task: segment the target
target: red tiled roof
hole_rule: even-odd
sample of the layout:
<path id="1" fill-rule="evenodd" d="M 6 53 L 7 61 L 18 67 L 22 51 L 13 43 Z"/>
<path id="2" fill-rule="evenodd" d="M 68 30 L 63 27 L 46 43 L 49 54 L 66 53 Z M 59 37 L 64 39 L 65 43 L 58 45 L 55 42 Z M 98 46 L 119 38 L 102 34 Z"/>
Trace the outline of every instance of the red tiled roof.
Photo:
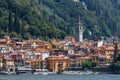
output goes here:
<path id="1" fill-rule="evenodd" d="M 91 57 L 79 57 L 75 59 L 78 60 L 82 60 L 87 59 L 91 59 Z"/>
<path id="2" fill-rule="evenodd" d="M 7 40 L 5 39 L 0 39 L 0 42 L 7 42 Z"/>
<path id="3" fill-rule="evenodd" d="M 62 56 L 50 56 L 49 59 L 68 59 L 68 57 Z"/>
<path id="4" fill-rule="evenodd" d="M 5 56 L 4 57 L 5 60 L 13 61 L 13 58 L 12 58 Z"/>
<path id="5" fill-rule="evenodd" d="M 32 43 L 35 42 L 39 43 L 40 42 L 45 42 L 41 40 L 27 40 L 26 42 Z"/>
<path id="6" fill-rule="evenodd" d="M 113 51 L 114 49 L 114 47 L 109 47 L 105 49 L 108 50 Z"/>
<path id="7" fill-rule="evenodd" d="M 76 42 L 74 38 L 71 36 L 66 36 L 64 40 L 69 40 L 73 43 L 75 43 Z"/>
<path id="8" fill-rule="evenodd" d="M 38 52 L 36 53 L 41 52 L 39 53 L 50 52 L 46 49 L 42 49 L 38 48 L 34 50 L 33 53 L 35 53 Z"/>
<path id="9" fill-rule="evenodd" d="M 33 62 L 42 62 L 44 60 L 40 59 L 36 59 L 38 60 L 34 59 L 30 61 Z"/>
<path id="10" fill-rule="evenodd" d="M 9 47 L 5 45 L 4 45 L 0 45 L 0 47 Z"/>

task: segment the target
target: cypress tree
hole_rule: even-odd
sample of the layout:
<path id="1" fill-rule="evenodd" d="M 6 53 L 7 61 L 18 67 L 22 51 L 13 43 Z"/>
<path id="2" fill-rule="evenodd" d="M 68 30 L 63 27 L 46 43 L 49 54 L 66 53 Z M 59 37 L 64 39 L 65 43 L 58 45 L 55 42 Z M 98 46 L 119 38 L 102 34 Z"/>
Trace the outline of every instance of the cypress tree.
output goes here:
<path id="1" fill-rule="evenodd" d="M 115 45 L 114 49 L 115 47 L 114 54 L 114 64 L 117 60 L 118 50 L 118 46 L 116 41 Z"/>
<path id="2" fill-rule="evenodd" d="M 11 4 L 9 0 L 8 2 L 8 8 L 9 12 L 8 21 L 8 31 L 11 32 L 12 32 L 13 28 L 12 22 L 13 24 L 12 19 L 12 15 Z"/>
<path id="3" fill-rule="evenodd" d="M 15 12 L 14 24 L 14 28 L 16 33 L 19 34 L 20 32 L 20 23 L 18 13 L 17 8 Z"/>
<path id="4" fill-rule="evenodd" d="M 13 28 L 12 21 L 12 12 L 10 8 L 9 13 L 9 17 L 8 30 L 10 32 L 12 32 Z"/>
<path id="5" fill-rule="evenodd" d="M 115 51 L 114 49 L 114 54 L 113 59 L 114 57 L 113 66 L 113 71 L 116 72 L 116 68 L 115 67 L 117 61 L 118 49 L 118 45 L 116 41 L 115 44 L 115 48 L 114 46 Z"/>
<path id="6" fill-rule="evenodd" d="M 21 34 L 23 39 L 24 34 L 24 30 L 23 25 L 24 27 L 22 20 L 23 22 L 23 18 L 21 18 Z"/>

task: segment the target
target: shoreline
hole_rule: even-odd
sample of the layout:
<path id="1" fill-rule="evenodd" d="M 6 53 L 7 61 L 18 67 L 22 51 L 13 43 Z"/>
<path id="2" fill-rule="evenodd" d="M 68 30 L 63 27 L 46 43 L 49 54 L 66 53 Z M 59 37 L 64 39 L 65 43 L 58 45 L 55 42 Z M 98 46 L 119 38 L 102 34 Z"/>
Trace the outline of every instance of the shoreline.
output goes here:
<path id="1" fill-rule="evenodd" d="M 54 72 L 41 72 L 27 73 L 22 73 L 18 74 L 9 72 L 0 72 L 0 75 L 27 75 L 31 74 L 36 75 L 57 75 L 61 74 L 59 75 L 64 74 L 68 74 L 66 75 L 74 74 L 83 75 L 87 75 L 85 74 L 91 75 L 104 74 L 120 74 L 120 73 L 106 72 L 98 72 L 88 71 L 90 72 L 82 71 L 63 71 L 59 73 L 56 71 L 52 71 Z"/>

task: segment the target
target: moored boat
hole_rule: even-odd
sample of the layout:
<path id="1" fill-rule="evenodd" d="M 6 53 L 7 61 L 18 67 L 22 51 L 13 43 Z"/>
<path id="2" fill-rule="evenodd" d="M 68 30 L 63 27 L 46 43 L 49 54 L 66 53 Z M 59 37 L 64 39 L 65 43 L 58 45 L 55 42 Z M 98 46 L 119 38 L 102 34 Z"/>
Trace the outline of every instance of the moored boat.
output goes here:
<path id="1" fill-rule="evenodd" d="M 32 73 L 30 74 L 34 73 L 34 70 L 30 68 L 24 67 L 18 67 L 18 69 L 17 67 L 15 71 L 17 75 L 18 74 L 29 74 Z"/>

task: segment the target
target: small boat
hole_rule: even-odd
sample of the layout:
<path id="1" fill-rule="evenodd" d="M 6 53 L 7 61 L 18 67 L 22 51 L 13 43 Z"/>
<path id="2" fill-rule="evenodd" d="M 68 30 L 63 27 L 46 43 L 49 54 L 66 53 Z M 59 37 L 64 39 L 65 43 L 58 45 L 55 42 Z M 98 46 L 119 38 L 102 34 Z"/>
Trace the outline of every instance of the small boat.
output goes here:
<path id="1" fill-rule="evenodd" d="M 0 74 L 7 75 L 11 75 L 16 74 L 14 72 L 2 71 L 0 71 Z"/>
<path id="2" fill-rule="evenodd" d="M 83 75 L 80 73 L 76 74 L 79 75 Z"/>
<path id="3" fill-rule="evenodd" d="M 35 75 L 41 75 L 43 73 L 41 72 L 34 72 Z"/>
<path id="4" fill-rule="evenodd" d="M 95 72 L 94 75 L 99 74 L 99 72 Z"/>
<path id="5" fill-rule="evenodd" d="M 15 71 L 16 73 L 17 74 L 29 74 L 34 73 L 34 70 L 30 68 L 24 67 L 18 67 L 18 69 L 17 67 Z"/>
<path id="6" fill-rule="evenodd" d="M 48 75 L 48 73 L 47 72 L 43 72 L 42 75 Z"/>
<path id="7" fill-rule="evenodd" d="M 80 74 L 80 73 L 73 71 L 66 71 L 62 72 L 62 74 Z"/>

